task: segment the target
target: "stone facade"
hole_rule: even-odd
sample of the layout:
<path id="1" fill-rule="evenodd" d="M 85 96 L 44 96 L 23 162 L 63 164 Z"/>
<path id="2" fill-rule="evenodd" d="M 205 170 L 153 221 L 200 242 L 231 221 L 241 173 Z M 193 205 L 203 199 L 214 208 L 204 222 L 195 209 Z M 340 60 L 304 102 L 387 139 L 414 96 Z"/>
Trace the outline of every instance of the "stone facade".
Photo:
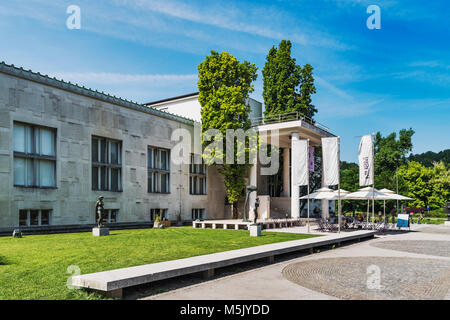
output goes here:
<path id="1" fill-rule="evenodd" d="M 208 219 L 224 218 L 224 206 L 225 192 L 222 178 L 214 168 L 208 168 L 207 179 L 207 195 L 189 195 L 189 164 L 175 165 L 171 160 L 170 169 L 170 194 L 149 193 L 147 187 L 147 151 L 149 146 L 171 149 L 175 146 L 176 142 L 171 141 L 171 134 L 175 128 L 186 128 L 192 132 L 194 122 L 183 118 L 157 112 L 137 104 L 90 91 L 96 95 L 85 94 L 89 90 L 54 80 L 55 85 L 48 85 L 52 79 L 21 71 L 24 77 L 3 71 L 6 67 L 0 68 L 0 229 L 17 227 L 19 223 L 19 210 L 24 209 L 35 210 L 51 210 L 51 225 L 91 224 L 95 222 L 94 208 L 98 195 L 104 195 L 105 209 L 119 209 L 119 222 L 131 222 L 150 221 L 150 209 L 155 208 L 167 209 L 168 219 L 174 221 L 180 212 L 183 220 L 191 220 L 191 208 L 204 208 Z M 54 128 L 56 132 L 56 188 L 14 187 L 14 175 L 13 128 L 15 122 L 20 122 Z M 121 141 L 122 175 L 122 192 L 92 191 L 92 135 Z"/>

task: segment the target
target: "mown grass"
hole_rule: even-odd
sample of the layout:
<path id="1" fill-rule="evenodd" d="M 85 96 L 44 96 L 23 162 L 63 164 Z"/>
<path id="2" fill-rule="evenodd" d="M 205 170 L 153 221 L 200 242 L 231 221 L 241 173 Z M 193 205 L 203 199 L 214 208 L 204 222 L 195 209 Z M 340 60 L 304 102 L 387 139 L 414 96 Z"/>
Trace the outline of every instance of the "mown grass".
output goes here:
<path id="1" fill-rule="evenodd" d="M 78 266 L 83 274 L 170 260 L 278 242 L 308 238 L 312 235 L 268 232 L 264 232 L 261 237 L 250 237 L 248 231 L 181 228 L 169 228 L 167 229 L 148 229 L 111 231 L 111 236 L 101 237 L 93 237 L 91 233 L 79 233 L 25 236 L 22 238 L 0 237 L 0 299 L 102 299 L 100 295 L 82 290 L 71 290 L 66 287 L 67 279 L 72 275 L 66 272 L 69 266 Z"/>

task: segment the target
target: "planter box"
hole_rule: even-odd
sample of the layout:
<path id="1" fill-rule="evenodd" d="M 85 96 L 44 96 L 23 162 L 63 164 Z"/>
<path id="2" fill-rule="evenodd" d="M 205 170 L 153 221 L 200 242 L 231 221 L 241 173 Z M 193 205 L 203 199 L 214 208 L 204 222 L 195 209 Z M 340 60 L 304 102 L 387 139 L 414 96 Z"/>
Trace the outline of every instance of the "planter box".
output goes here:
<path id="1" fill-rule="evenodd" d="M 164 221 L 154 222 L 153 228 L 159 228 L 162 224 L 165 227 L 169 227 L 171 226 L 171 222 L 168 220 L 166 221 Z"/>

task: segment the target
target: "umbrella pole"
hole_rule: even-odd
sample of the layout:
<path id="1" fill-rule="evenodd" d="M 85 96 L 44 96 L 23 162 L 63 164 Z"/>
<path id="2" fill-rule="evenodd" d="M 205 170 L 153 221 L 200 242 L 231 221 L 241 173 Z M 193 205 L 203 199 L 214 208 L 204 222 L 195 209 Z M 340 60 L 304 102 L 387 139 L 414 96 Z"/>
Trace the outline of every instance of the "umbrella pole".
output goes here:
<path id="1" fill-rule="evenodd" d="M 373 229 L 375 229 L 374 218 L 374 208 L 375 210 L 374 205 L 374 184 L 372 187 L 372 217 Z"/>
<path id="2" fill-rule="evenodd" d="M 387 200 L 384 200 L 384 204 L 383 208 L 384 206 L 383 217 L 383 223 L 387 222 L 386 221 L 385 216 L 385 201 Z"/>
<path id="3" fill-rule="evenodd" d="M 367 227 L 369 223 L 369 198 L 367 201 L 367 213 L 366 215 Z"/>

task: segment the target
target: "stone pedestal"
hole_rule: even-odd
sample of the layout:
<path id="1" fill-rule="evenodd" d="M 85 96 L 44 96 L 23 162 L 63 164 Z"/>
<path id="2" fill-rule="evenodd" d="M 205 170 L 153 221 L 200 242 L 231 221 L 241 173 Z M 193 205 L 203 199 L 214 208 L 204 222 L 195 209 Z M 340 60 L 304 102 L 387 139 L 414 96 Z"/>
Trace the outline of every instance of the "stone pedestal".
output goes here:
<path id="1" fill-rule="evenodd" d="M 250 224 L 249 227 L 250 232 L 250 236 L 261 236 L 261 225 L 257 224 Z"/>
<path id="2" fill-rule="evenodd" d="M 450 221 L 445 221 L 444 224 L 445 226 L 449 226 L 450 228 Z"/>
<path id="3" fill-rule="evenodd" d="M 109 228 L 103 227 L 100 228 L 96 227 L 92 229 L 92 232 L 93 236 L 105 236 L 109 235 Z"/>

